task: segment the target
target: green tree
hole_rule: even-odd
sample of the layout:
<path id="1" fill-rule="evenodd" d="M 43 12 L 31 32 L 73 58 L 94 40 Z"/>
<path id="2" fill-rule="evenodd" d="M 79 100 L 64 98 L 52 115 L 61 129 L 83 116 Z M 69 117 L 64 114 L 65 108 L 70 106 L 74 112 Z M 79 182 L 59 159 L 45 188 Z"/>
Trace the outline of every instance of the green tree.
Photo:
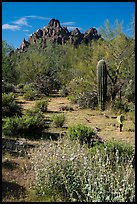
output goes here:
<path id="1" fill-rule="evenodd" d="M 15 69 L 16 57 L 14 52 L 14 48 L 7 43 L 6 41 L 2 41 L 2 79 L 6 82 L 11 83 L 15 83 L 17 78 L 17 74 Z"/>
<path id="2" fill-rule="evenodd" d="M 122 23 L 118 23 L 116 19 L 114 27 L 111 27 L 108 20 L 105 23 L 105 27 L 100 29 L 100 33 L 101 33 L 104 39 L 102 43 L 102 48 L 104 51 L 104 56 L 106 63 L 107 61 L 108 68 L 108 72 L 110 88 L 110 93 L 112 101 L 115 101 L 116 97 L 119 92 L 121 92 L 122 88 L 127 85 L 128 81 L 131 79 L 131 75 L 133 75 L 134 64 L 135 60 L 134 53 L 135 53 L 134 44 L 134 39 L 127 38 L 123 32 L 122 29 Z M 132 62 L 131 64 L 131 60 L 132 58 Z"/>
<path id="3" fill-rule="evenodd" d="M 43 49 L 39 44 L 35 44 L 30 45 L 26 52 L 23 52 L 18 54 L 18 58 L 16 66 L 16 68 L 20 75 L 19 80 L 20 83 L 34 83 L 38 89 L 38 90 L 42 92 L 44 91 L 45 94 L 49 94 L 49 92 L 56 88 L 59 84 L 59 74 L 61 70 L 62 64 L 63 55 L 62 51 L 59 46 L 60 45 L 55 45 L 51 42 L 47 41 L 46 48 Z"/>

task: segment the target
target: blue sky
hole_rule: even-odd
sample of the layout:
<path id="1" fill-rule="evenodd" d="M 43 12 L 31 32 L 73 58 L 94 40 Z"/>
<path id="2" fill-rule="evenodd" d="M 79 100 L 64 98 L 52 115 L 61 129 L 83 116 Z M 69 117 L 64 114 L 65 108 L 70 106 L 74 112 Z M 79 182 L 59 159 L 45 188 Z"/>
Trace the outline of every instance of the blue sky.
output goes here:
<path id="1" fill-rule="evenodd" d="M 39 28 L 42 28 L 47 25 L 52 18 L 59 19 L 61 26 L 67 26 L 68 30 L 72 30 L 77 27 L 83 33 L 88 29 L 92 27 L 99 28 L 100 26 L 104 26 L 104 22 L 108 19 L 111 25 L 114 25 L 115 20 L 118 19 L 118 23 L 119 22 L 123 21 L 123 29 L 125 33 L 129 35 L 130 33 L 129 25 L 131 21 L 133 14 L 135 17 L 135 2 L 2 2 L 2 39 L 7 41 L 8 44 L 13 45 L 15 49 L 20 46 L 21 42 L 24 38 L 28 40 L 29 35 L 34 32 Z"/>

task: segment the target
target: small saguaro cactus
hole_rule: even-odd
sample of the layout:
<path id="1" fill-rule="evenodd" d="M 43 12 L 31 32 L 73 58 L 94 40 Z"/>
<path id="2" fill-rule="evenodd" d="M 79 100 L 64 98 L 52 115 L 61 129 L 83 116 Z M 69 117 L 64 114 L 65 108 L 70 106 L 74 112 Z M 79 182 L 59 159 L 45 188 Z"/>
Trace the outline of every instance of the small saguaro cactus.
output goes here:
<path id="1" fill-rule="evenodd" d="M 98 99 L 98 103 L 101 110 L 105 110 L 105 106 L 107 95 L 107 67 L 105 62 L 104 59 L 102 59 L 98 62 L 97 67 L 97 83 Z"/>

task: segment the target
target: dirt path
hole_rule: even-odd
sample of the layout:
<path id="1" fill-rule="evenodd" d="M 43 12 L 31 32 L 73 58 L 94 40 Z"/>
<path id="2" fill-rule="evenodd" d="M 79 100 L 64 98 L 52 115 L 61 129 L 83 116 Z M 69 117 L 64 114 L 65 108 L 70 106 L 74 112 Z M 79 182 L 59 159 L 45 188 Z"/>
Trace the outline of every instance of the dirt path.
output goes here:
<path id="1" fill-rule="evenodd" d="M 55 98 L 50 98 L 49 100 L 48 111 L 57 112 L 59 112 L 61 107 L 65 105 L 69 105 L 70 103 L 70 102 L 67 98 L 63 97 L 57 97 Z"/>

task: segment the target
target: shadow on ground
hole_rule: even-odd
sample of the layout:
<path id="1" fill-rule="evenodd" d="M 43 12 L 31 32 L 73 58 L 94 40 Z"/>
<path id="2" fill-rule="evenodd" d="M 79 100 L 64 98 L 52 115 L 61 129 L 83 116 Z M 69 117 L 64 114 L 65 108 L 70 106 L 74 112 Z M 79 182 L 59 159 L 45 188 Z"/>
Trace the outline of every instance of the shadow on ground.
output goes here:
<path id="1" fill-rule="evenodd" d="M 7 199 L 9 198 L 10 200 L 11 197 L 16 199 L 20 199 L 18 198 L 25 196 L 26 192 L 27 193 L 26 189 L 18 184 L 13 182 L 9 182 L 5 180 L 2 180 L 2 199 L 6 198 Z"/>
<path id="2" fill-rule="evenodd" d="M 48 132 L 44 134 L 42 139 L 45 140 L 52 140 L 56 141 L 61 138 L 66 134 L 66 131 L 62 131 L 61 133 L 55 132 Z"/>
<path id="3" fill-rule="evenodd" d="M 28 150 L 26 149 L 33 148 L 36 146 L 32 144 L 28 144 L 24 139 L 14 139 L 6 138 L 2 138 L 2 155 L 3 155 L 8 152 L 11 156 L 15 156 L 16 157 L 21 156 L 21 157 L 26 155 L 27 153 L 26 151 Z"/>
<path id="4" fill-rule="evenodd" d="M 27 155 L 27 151 L 31 148 L 34 148 L 39 145 L 37 144 L 31 144 L 26 141 L 26 139 L 22 138 L 16 139 L 6 138 L 2 138 L 2 153 L 3 157 L 6 153 L 8 153 L 12 156 L 19 157 L 25 157 L 23 156 Z M 45 140 L 58 140 L 58 139 L 63 137 L 64 136 L 66 132 L 66 128 L 64 128 L 64 129 L 61 133 L 55 132 L 44 132 L 40 135 L 38 135 L 34 137 L 34 134 L 30 135 L 27 137 L 26 138 L 31 140 L 38 141 L 42 139 Z"/>
<path id="5" fill-rule="evenodd" d="M 9 170 L 13 170 L 17 168 L 19 165 L 19 164 L 14 161 L 9 161 L 7 158 L 6 160 L 2 162 L 2 167 Z"/>

